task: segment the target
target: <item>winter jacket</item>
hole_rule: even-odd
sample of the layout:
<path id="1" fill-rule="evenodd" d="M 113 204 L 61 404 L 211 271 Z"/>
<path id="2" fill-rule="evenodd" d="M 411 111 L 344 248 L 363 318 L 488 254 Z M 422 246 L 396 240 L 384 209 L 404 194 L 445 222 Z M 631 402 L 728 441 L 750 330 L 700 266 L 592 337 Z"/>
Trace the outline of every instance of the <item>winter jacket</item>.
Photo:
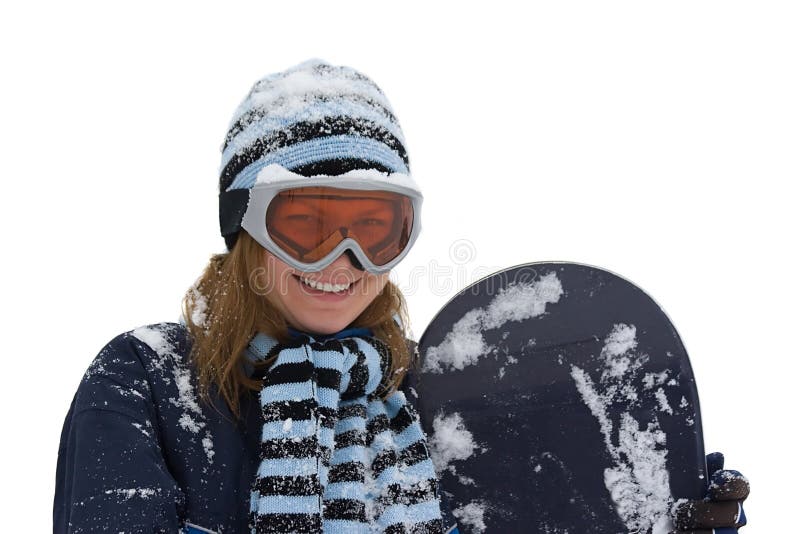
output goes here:
<path id="1" fill-rule="evenodd" d="M 249 392 L 241 397 L 241 418 L 236 420 L 213 386 L 210 406 L 199 398 L 196 373 L 188 358 L 191 346 L 185 326 L 177 323 L 161 323 L 135 329 L 117 336 L 103 348 L 85 373 L 65 420 L 59 448 L 54 505 L 54 533 L 116 533 L 195 532 L 248 533 L 250 487 L 259 463 L 259 444 L 263 421 L 257 392 Z M 443 501 L 446 531 L 455 532 L 455 524 Z M 402 386 L 408 391 L 412 375 Z M 414 395 L 406 393 L 410 403 L 414 401 Z"/>

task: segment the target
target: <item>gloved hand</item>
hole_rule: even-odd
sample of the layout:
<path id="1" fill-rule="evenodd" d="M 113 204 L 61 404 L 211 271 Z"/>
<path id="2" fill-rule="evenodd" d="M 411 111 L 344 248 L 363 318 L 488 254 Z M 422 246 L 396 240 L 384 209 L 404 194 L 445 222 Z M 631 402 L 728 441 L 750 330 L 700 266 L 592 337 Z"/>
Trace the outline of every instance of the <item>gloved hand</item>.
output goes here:
<path id="1" fill-rule="evenodd" d="M 710 483 L 705 499 L 701 501 L 685 501 L 676 506 L 676 530 L 674 534 L 719 534 L 735 534 L 741 526 L 746 525 L 746 518 L 741 504 L 749 494 L 749 482 L 740 472 L 732 470 L 723 470 L 724 458 L 723 453 L 710 453 L 706 458 L 708 470 L 710 474 Z"/>

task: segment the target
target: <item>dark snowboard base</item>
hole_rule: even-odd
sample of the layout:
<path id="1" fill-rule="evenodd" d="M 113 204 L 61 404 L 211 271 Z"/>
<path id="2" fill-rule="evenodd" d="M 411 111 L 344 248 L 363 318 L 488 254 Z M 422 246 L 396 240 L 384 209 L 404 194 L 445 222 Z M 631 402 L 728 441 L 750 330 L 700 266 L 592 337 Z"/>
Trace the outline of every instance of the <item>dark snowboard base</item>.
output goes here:
<path id="1" fill-rule="evenodd" d="M 607 271 L 583 265 L 564 263 L 533 263 L 502 271 L 481 280 L 458 294 L 437 315 L 419 341 L 424 371 L 418 385 L 421 415 L 445 491 L 464 532 L 587 533 L 668 532 L 670 508 L 676 498 L 701 498 L 707 484 L 698 398 L 689 360 L 678 334 L 659 306 L 637 286 Z"/>

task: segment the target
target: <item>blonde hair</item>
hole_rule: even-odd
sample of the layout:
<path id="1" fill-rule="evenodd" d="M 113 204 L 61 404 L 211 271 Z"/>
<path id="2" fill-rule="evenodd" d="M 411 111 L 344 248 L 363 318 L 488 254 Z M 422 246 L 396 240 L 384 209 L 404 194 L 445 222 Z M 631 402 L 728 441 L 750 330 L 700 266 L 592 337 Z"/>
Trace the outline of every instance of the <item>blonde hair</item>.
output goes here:
<path id="1" fill-rule="evenodd" d="M 261 381 L 249 378 L 243 367 L 245 349 L 256 332 L 263 332 L 282 342 L 289 341 L 288 326 L 284 317 L 265 295 L 254 287 L 254 277 L 265 270 L 263 262 L 264 249 L 245 231 L 241 231 L 231 252 L 213 255 L 199 279 L 187 292 L 183 300 L 183 314 L 192 344 L 190 357 L 196 366 L 201 396 L 208 402 L 212 385 L 216 386 L 222 398 L 236 417 L 240 415 L 240 398 L 245 392 L 261 390 Z M 388 345 L 391 351 L 390 378 L 385 395 L 397 390 L 411 363 L 412 355 L 407 344 L 405 333 L 408 317 L 405 299 L 396 285 L 388 281 L 382 291 L 348 327 L 369 327 L 376 336 Z M 272 360 L 259 365 L 269 366 Z M 394 317 L 398 318 L 400 325 L 395 322 Z"/>

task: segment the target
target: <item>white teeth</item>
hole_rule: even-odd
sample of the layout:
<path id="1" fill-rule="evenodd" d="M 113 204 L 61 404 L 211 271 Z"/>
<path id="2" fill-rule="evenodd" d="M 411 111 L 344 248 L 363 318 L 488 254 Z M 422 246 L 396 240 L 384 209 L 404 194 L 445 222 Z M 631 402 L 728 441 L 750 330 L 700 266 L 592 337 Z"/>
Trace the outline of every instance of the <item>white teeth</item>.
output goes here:
<path id="1" fill-rule="evenodd" d="M 345 290 L 349 288 L 353 283 L 342 284 L 338 284 L 322 283 L 301 277 L 300 280 L 307 285 L 311 287 L 322 291 L 329 292 L 340 292 Z"/>

